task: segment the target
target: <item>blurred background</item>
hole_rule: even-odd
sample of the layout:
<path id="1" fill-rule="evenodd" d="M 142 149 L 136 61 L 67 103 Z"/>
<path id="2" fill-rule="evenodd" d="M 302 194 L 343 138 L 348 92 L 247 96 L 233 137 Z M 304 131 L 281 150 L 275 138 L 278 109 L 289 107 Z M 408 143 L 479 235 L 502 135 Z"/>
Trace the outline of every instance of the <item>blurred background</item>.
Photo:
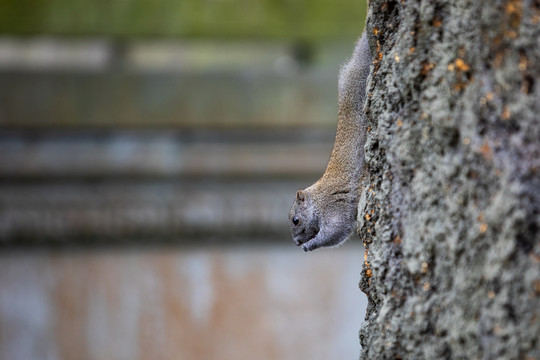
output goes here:
<path id="1" fill-rule="evenodd" d="M 366 306 L 365 297 L 357 287 L 364 252 L 357 237 L 338 248 L 305 254 L 293 245 L 288 231 L 287 214 L 296 190 L 311 184 L 323 173 L 331 150 L 336 123 L 338 71 L 363 29 L 366 2 L 349 0 L 0 0 L 0 360 L 44 359 L 318 359 L 357 358 L 360 350 L 357 334 Z"/>

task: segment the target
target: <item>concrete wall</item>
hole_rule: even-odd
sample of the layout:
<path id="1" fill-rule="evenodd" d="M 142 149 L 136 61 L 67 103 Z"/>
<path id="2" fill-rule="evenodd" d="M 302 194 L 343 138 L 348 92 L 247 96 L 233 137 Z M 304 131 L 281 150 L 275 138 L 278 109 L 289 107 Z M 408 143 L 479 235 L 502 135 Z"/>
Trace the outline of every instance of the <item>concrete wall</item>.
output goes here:
<path id="1" fill-rule="evenodd" d="M 361 266 L 357 260 L 362 247 L 350 243 L 337 250 L 317 253 L 307 257 L 292 246 L 198 248 L 118 249 L 114 251 L 16 251 L 0 253 L 0 360 L 60 359 L 93 360 L 193 359 L 208 360 L 281 360 L 305 358 L 325 360 L 330 359 L 355 359 L 361 350 L 357 340 L 357 324 L 363 317 L 365 298 L 357 288 L 357 279 Z"/>
<path id="2" fill-rule="evenodd" d="M 111 132 L 31 132 L 9 131 L 0 136 L 0 150 L 3 155 L 0 159 L 0 239 L 3 246 L 27 244 L 50 244 L 63 245 L 120 243 L 127 241 L 140 243 L 159 242 L 188 244 L 195 238 L 206 243 L 261 241 L 278 238 L 289 241 L 287 214 L 295 190 L 317 179 L 325 165 L 330 152 L 332 137 L 328 132 L 290 132 L 210 131 L 185 133 L 176 131 L 117 131 Z"/>

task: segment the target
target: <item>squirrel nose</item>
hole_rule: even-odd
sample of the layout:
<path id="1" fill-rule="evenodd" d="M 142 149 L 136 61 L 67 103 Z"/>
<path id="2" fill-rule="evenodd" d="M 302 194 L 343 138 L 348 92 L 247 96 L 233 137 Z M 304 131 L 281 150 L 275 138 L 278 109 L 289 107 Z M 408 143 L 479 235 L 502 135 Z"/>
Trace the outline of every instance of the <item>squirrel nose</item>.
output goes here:
<path id="1" fill-rule="evenodd" d="M 298 225 L 299 223 L 299 218 L 295 216 L 296 217 L 293 217 L 292 221 L 294 225 Z"/>

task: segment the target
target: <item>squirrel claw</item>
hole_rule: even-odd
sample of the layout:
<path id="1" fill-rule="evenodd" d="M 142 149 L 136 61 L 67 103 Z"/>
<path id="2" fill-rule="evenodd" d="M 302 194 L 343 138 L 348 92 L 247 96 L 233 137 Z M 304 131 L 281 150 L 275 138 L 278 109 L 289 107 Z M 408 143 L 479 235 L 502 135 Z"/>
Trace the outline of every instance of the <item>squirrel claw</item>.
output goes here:
<path id="1" fill-rule="evenodd" d="M 318 248 L 320 246 L 318 246 L 312 242 L 306 242 L 302 247 L 302 249 L 306 252 L 314 250 Z"/>

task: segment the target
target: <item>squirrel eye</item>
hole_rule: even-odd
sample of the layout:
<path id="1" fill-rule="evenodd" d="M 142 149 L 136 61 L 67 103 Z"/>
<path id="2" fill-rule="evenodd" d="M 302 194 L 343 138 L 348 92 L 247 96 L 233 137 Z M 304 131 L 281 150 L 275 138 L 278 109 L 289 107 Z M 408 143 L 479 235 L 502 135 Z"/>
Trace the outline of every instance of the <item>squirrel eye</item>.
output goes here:
<path id="1" fill-rule="evenodd" d="M 299 218 L 295 216 L 296 217 L 293 217 L 292 221 L 294 225 L 298 225 L 299 221 Z"/>

